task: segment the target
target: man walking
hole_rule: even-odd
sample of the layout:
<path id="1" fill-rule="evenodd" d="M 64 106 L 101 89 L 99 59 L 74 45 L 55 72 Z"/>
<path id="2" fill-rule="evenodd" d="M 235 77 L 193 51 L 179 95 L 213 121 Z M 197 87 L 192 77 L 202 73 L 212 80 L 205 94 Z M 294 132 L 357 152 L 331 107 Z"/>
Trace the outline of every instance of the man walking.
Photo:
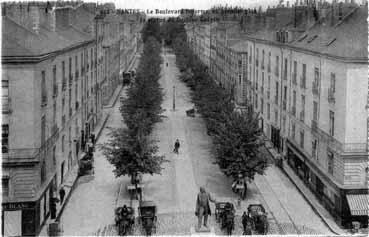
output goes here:
<path id="1" fill-rule="evenodd" d="M 59 191 L 60 199 L 60 204 L 62 204 L 64 200 L 65 195 L 65 191 L 63 187 L 64 186 L 62 186 Z"/>
<path id="2" fill-rule="evenodd" d="M 174 151 L 173 152 L 177 154 L 180 152 L 178 151 L 180 146 L 180 144 L 179 139 L 176 139 L 174 146 Z"/>
<path id="3" fill-rule="evenodd" d="M 200 187 L 200 191 L 197 196 L 196 207 L 195 214 L 198 218 L 198 230 L 201 229 L 202 218 L 204 221 L 203 220 L 204 227 L 208 228 L 207 223 L 208 215 L 211 215 L 211 211 L 209 203 L 209 201 L 216 203 L 215 199 L 212 198 L 209 193 L 206 192 L 204 187 Z"/>

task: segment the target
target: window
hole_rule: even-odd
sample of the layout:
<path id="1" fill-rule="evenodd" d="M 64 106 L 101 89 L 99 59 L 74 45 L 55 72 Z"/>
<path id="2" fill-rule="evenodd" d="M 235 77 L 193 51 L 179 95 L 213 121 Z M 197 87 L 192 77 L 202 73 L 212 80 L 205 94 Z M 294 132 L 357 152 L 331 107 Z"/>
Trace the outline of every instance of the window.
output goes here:
<path id="1" fill-rule="evenodd" d="M 335 84 L 336 80 L 335 77 L 335 73 L 331 73 L 330 86 L 331 91 L 334 92 L 335 92 Z"/>
<path id="2" fill-rule="evenodd" d="M 277 80 L 276 85 L 276 89 L 275 100 L 275 104 L 278 105 L 279 90 L 279 84 Z"/>
<path id="3" fill-rule="evenodd" d="M 2 180 L 2 189 L 3 197 L 8 197 L 9 195 L 9 177 L 3 177 Z"/>
<path id="4" fill-rule="evenodd" d="M 65 143 L 64 145 L 65 141 L 65 135 L 62 136 L 62 140 L 61 149 L 63 153 L 64 151 L 64 147 Z"/>
<path id="5" fill-rule="evenodd" d="M 41 104 L 44 105 L 47 103 L 47 95 L 46 84 L 45 71 L 42 71 L 41 74 L 42 78 L 41 76 Z"/>
<path id="6" fill-rule="evenodd" d="M 312 157 L 316 159 L 317 161 L 318 159 L 318 141 L 315 139 L 313 139 L 312 144 Z"/>
<path id="7" fill-rule="evenodd" d="M 270 105 L 268 102 L 267 107 L 267 119 L 270 119 Z"/>
<path id="8" fill-rule="evenodd" d="M 289 60 L 285 59 L 284 72 L 284 79 L 287 80 L 287 69 L 288 61 Z"/>
<path id="9" fill-rule="evenodd" d="M 292 80 L 296 85 L 297 77 L 297 61 L 294 61 L 293 66 L 293 75 L 291 76 L 293 76 Z"/>
<path id="10" fill-rule="evenodd" d="M 271 52 L 269 52 L 268 59 L 268 72 L 271 72 Z"/>
<path id="11" fill-rule="evenodd" d="M 255 97 L 255 107 L 257 110 L 258 106 L 258 94 L 256 94 Z"/>
<path id="12" fill-rule="evenodd" d="M 262 65 L 261 66 L 263 70 L 264 68 L 264 61 L 265 53 L 263 49 L 262 51 Z"/>
<path id="13" fill-rule="evenodd" d="M 250 46 L 250 50 L 249 61 L 250 65 L 252 62 L 252 49 Z"/>
<path id="14" fill-rule="evenodd" d="M 83 52 L 81 53 L 80 62 L 81 72 L 81 76 L 83 76 L 83 71 L 84 73 L 83 66 Z"/>
<path id="15" fill-rule="evenodd" d="M 332 174 L 333 176 L 334 170 L 334 156 L 332 152 L 328 151 L 327 153 L 328 163 L 328 170 L 329 174 Z"/>
<path id="16" fill-rule="evenodd" d="M 9 143 L 8 139 L 9 135 L 9 125 L 7 124 L 3 124 L 2 127 L 2 153 L 8 153 L 9 149 Z"/>
<path id="17" fill-rule="evenodd" d="M 73 58 L 69 57 L 69 76 L 73 75 L 72 74 L 72 59 Z"/>
<path id="18" fill-rule="evenodd" d="M 287 99 L 287 86 L 284 86 L 284 101 L 288 100 Z"/>
<path id="19" fill-rule="evenodd" d="M 314 101 L 313 104 L 313 120 L 316 121 L 318 120 L 318 105 L 316 101 Z"/>
<path id="20" fill-rule="evenodd" d="M 264 105 L 263 107 L 264 103 L 263 98 L 261 98 L 261 102 L 260 107 L 261 114 L 263 114 L 263 111 L 264 107 L 263 109 Z"/>
<path id="21" fill-rule="evenodd" d="M 45 121 L 45 116 L 42 116 L 41 121 L 41 143 L 42 145 L 45 144 L 46 137 L 45 130 L 45 124 L 46 126 Z"/>
<path id="22" fill-rule="evenodd" d="M 292 133 L 292 138 L 295 139 L 295 132 L 296 128 L 295 130 L 295 125 L 296 124 L 292 123 L 292 129 L 291 127 Z"/>
<path id="23" fill-rule="evenodd" d="M 293 107 L 296 107 L 296 91 L 293 91 Z"/>
<path id="24" fill-rule="evenodd" d="M 56 102 L 54 102 L 53 105 L 53 124 L 57 123 L 56 122 Z"/>
<path id="25" fill-rule="evenodd" d="M 317 86 L 319 86 L 319 68 L 315 67 L 314 70 L 314 84 Z"/>
<path id="26" fill-rule="evenodd" d="M 41 175 L 41 184 L 43 184 L 45 182 L 46 178 L 46 166 L 45 161 L 43 161 L 41 167 L 41 173 L 40 171 Z"/>
<path id="27" fill-rule="evenodd" d="M 286 116 L 283 116 L 283 120 L 282 125 L 283 127 L 282 130 L 284 134 L 286 130 Z"/>
<path id="28" fill-rule="evenodd" d="M 240 74 L 239 75 L 239 84 L 241 84 L 242 80 L 241 81 L 242 78 Z"/>
<path id="29" fill-rule="evenodd" d="M 57 86 L 56 75 L 56 65 L 54 65 L 53 68 L 53 80 L 52 78 L 53 82 L 53 95 L 57 95 L 58 90 Z"/>
<path id="30" fill-rule="evenodd" d="M 53 162 L 53 165 L 56 166 L 56 148 L 54 145 L 52 155 Z"/>
<path id="31" fill-rule="evenodd" d="M 300 84 L 301 82 L 301 87 L 304 88 L 306 88 L 306 64 L 302 64 L 302 75 L 301 80 Z"/>
<path id="32" fill-rule="evenodd" d="M 301 110 L 304 111 L 305 105 L 305 96 L 303 95 L 301 95 L 301 108 L 302 106 Z"/>
<path id="33" fill-rule="evenodd" d="M 259 57 L 259 51 L 257 47 L 256 52 L 256 67 L 258 67 Z"/>
<path id="34" fill-rule="evenodd" d="M 304 132 L 302 129 L 300 132 L 300 144 L 301 148 L 304 148 Z"/>
<path id="35" fill-rule="evenodd" d="M 275 110 L 275 124 L 278 124 L 278 112 L 279 111 Z"/>
<path id="36" fill-rule="evenodd" d="M 334 136 L 334 113 L 333 111 L 329 111 L 329 134 L 332 136 Z"/>
<path id="37" fill-rule="evenodd" d="M 279 56 L 276 56 L 276 61 L 275 70 L 275 74 L 278 78 L 279 74 Z"/>
<path id="38" fill-rule="evenodd" d="M 238 67 L 241 68 L 242 66 L 242 61 L 240 60 L 238 60 Z"/>

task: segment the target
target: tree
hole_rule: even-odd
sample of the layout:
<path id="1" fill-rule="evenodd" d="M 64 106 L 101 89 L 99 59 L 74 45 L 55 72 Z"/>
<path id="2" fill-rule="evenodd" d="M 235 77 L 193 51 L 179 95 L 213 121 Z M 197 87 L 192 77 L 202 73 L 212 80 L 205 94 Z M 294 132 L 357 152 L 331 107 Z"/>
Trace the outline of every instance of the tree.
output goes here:
<path id="1" fill-rule="evenodd" d="M 162 169 L 161 165 L 167 161 L 163 156 L 155 155 L 159 148 L 146 136 L 142 136 L 138 137 L 127 128 L 119 128 L 111 131 L 109 141 L 105 143 L 101 146 L 103 153 L 108 160 L 115 168 L 113 172 L 117 178 L 123 175 L 128 175 L 132 177 L 138 173 L 155 174 L 160 174 Z"/>
<path id="2" fill-rule="evenodd" d="M 234 104 L 232 100 L 232 94 L 226 91 L 216 84 L 207 72 L 206 68 L 203 64 L 187 45 L 186 36 L 181 30 L 177 30 L 178 34 L 174 34 L 174 38 L 172 47 L 176 55 L 176 62 L 182 73 L 181 78 L 192 90 L 192 98 L 202 116 L 205 120 L 208 130 L 208 134 L 213 136 L 216 152 L 216 162 L 224 173 L 228 176 L 236 178 L 240 172 L 243 176 L 253 178 L 256 173 L 262 174 L 266 168 L 268 163 L 266 158 L 259 155 L 259 148 L 264 144 L 261 138 L 262 132 L 258 125 L 259 117 L 252 109 L 247 112 L 236 112 Z"/>

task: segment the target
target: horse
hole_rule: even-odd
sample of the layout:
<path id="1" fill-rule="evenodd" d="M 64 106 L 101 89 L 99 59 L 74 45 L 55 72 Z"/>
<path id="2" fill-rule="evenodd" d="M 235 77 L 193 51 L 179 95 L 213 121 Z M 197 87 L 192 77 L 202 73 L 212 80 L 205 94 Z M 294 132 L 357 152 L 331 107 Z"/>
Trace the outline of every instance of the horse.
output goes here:
<path id="1" fill-rule="evenodd" d="M 252 235 L 253 223 L 253 221 L 251 217 L 249 217 L 249 216 L 245 211 L 242 217 L 243 233 L 243 235 Z"/>

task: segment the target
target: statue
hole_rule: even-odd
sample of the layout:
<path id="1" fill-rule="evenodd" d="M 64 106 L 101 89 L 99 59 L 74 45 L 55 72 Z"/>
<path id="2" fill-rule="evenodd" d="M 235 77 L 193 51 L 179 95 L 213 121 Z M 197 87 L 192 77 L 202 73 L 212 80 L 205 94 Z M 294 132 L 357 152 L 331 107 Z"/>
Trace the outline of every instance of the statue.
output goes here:
<path id="1" fill-rule="evenodd" d="M 209 203 L 209 201 L 216 203 L 215 199 L 212 198 L 209 193 L 206 192 L 204 187 L 200 187 L 200 191 L 197 196 L 196 207 L 195 214 L 198 218 L 198 230 L 202 229 L 201 228 L 202 218 L 204 221 L 203 220 L 204 227 L 208 228 L 207 223 L 208 215 L 211 215 L 211 211 Z"/>

